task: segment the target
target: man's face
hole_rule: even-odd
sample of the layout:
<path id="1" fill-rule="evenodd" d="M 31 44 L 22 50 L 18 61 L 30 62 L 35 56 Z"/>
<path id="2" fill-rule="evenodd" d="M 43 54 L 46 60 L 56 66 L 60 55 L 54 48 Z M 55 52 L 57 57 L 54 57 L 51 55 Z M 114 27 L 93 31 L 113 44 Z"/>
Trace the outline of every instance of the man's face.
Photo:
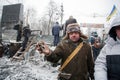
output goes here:
<path id="1" fill-rule="evenodd" d="M 94 45 L 94 47 L 99 48 L 101 47 L 101 45 L 98 39 L 96 39 Z"/>
<path id="2" fill-rule="evenodd" d="M 120 27 L 117 27 L 116 30 L 117 37 L 120 39 Z"/>
<path id="3" fill-rule="evenodd" d="M 80 33 L 78 32 L 70 32 L 69 35 L 70 40 L 74 41 L 72 42 L 77 42 L 78 41 L 80 37 Z"/>

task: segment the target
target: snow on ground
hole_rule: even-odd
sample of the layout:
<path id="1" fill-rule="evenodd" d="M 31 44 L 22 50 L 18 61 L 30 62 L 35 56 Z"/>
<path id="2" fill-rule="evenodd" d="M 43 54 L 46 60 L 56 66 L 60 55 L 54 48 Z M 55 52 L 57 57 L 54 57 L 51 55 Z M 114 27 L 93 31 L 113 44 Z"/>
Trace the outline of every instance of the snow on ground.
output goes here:
<path id="1" fill-rule="evenodd" d="M 38 57 L 38 53 L 36 56 L 32 57 L 29 61 L 25 60 L 19 61 L 10 61 L 10 59 L 8 59 L 8 58 L 4 56 L 5 57 L 0 58 L 0 80 L 57 80 L 58 70 L 59 66 L 56 67 L 52 67 L 50 62 L 44 60 L 43 54 L 40 54 Z"/>
<path id="2" fill-rule="evenodd" d="M 30 59 L 18 61 L 11 61 L 10 58 L 8 58 L 5 56 L 1 58 L 0 59 L 0 80 L 57 80 L 58 70 L 59 66 L 55 67 L 52 67 L 50 62 L 44 60 L 44 54 L 39 54 L 38 51 L 33 52 L 36 54 L 31 58 L 29 57 Z M 50 39 L 51 37 L 50 38 L 48 37 L 47 39 L 43 37 L 42 40 L 43 40 L 47 43 L 51 43 L 52 45 L 52 39 Z M 54 46 L 50 46 L 50 47 L 53 51 L 55 48 Z"/>
<path id="3" fill-rule="evenodd" d="M 31 58 L 29 60 L 27 59 L 28 60 L 15 61 L 11 61 L 10 58 L 5 57 L 7 56 L 3 56 L 1 59 L 0 57 L 0 80 L 57 80 L 58 70 L 59 66 L 55 67 L 52 67 L 50 62 L 44 60 L 44 56 L 43 54 L 39 54 L 38 51 L 33 52 L 36 54 Z M 51 49 L 53 50 L 56 48 L 52 46 L 53 42 L 53 36 L 42 36 L 40 39 L 39 35 L 36 40 L 38 41 L 42 40 L 46 42 L 48 44 L 49 44 Z M 12 40 L 10 39 L 12 38 L 8 39 L 9 37 L 9 35 L 10 31 L 7 33 L 3 35 L 6 35 L 4 39 L 7 40 Z M 29 55 L 29 52 L 28 53 Z"/>

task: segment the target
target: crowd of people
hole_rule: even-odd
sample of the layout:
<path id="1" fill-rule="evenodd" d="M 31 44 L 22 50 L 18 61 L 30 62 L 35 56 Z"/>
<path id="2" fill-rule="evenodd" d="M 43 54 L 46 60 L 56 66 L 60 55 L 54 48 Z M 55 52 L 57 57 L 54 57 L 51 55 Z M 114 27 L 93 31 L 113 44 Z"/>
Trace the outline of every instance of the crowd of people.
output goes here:
<path id="1" fill-rule="evenodd" d="M 36 47 L 39 52 L 45 54 L 46 59 L 51 62 L 56 63 L 60 60 L 61 60 L 61 66 L 59 70 L 60 72 L 58 76 L 58 80 L 120 80 L 120 62 L 119 64 L 120 56 L 120 17 L 117 16 L 113 21 L 111 24 L 109 32 L 108 31 L 108 36 L 106 40 L 104 45 L 101 45 L 101 41 L 98 35 L 92 33 L 92 35 L 89 39 L 89 42 L 85 42 L 87 41 L 85 40 L 89 38 L 83 34 L 80 29 L 80 25 L 75 21 L 71 22 L 65 27 L 65 31 L 66 30 L 63 38 L 56 46 L 55 50 L 52 51 L 44 41 L 41 45 L 39 41 L 36 46 Z M 42 46 L 43 46 L 43 48 L 39 47 Z M 67 19 L 66 23 L 68 21 Z"/>
<path id="2" fill-rule="evenodd" d="M 110 27 L 107 38 L 104 42 L 104 44 L 102 44 L 103 42 L 99 36 L 97 32 L 92 32 L 90 37 L 86 36 L 81 30 L 81 25 L 78 24 L 76 19 L 71 16 L 70 16 L 68 20 L 67 19 L 65 23 L 62 27 L 57 21 L 52 27 L 52 35 L 54 36 L 53 45 L 54 47 L 55 45 L 55 50 L 51 50 L 47 44 L 45 42 L 41 41 L 36 44 L 36 48 L 39 52 L 44 54 L 46 60 L 52 62 L 52 63 L 56 63 L 60 61 L 61 60 L 59 72 L 60 72 L 58 76 L 58 80 L 120 80 L 120 62 L 119 64 L 120 56 L 120 17 L 118 16 L 113 20 L 110 26 Z M 18 24 L 14 26 L 14 29 L 17 30 L 17 35 L 16 40 L 17 42 L 21 41 L 21 37 L 23 36 L 24 38 L 23 42 L 21 46 L 21 51 L 24 51 L 27 45 L 27 43 L 31 34 L 30 26 L 28 25 L 24 27 L 23 26 L 23 22 L 19 22 Z M 63 30 L 63 35 L 62 39 L 60 39 L 60 30 Z"/>

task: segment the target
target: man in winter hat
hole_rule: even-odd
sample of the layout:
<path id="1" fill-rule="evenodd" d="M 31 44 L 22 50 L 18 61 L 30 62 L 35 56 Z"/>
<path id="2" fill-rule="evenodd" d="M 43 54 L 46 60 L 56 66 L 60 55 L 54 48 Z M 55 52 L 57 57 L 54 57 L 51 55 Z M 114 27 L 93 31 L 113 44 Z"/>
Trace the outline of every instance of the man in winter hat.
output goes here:
<path id="1" fill-rule="evenodd" d="M 69 24 L 67 27 L 67 32 L 66 37 L 62 40 L 61 41 L 56 47 L 54 51 L 51 51 L 48 46 L 44 43 L 42 43 L 42 48 L 40 48 L 41 46 L 39 42 L 38 43 L 36 49 L 37 47 L 37 49 L 40 53 L 44 53 L 46 57 L 47 60 L 51 62 L 56 63 L 60 60 L 61 60 L 61 66 L 63 66 L 66 61 L 66 58 L 67 60 L 70 54 L 71 56 L 71 53 L 75 50 L 78 45 L 83 44 L 83 46 L 79 49 L 77 53 L 70 61 L 61 71 L 62 73 L 63 71 L 63 75 L 59 75 L 59 79 L 62 80 L 88 80 L 89 78 L 94 79 L 93 74 L 94 70 L 93 69 L 94 65 L 92 53 L 91 48 L 89 44 L 83 41 L 83 35 L 81 36 L 80 26 L 78 24 L 74 23 L 73 24 Z M 65 75 L 69 74 L 66 79 Z"/>
<path id="2" fill-rule="evenodd" d="M 73 24 L 69 24 L 67 27 L 66 34 L 64 38 L 62 39 L 66 39 L 67 38 L 68 39 L 69 38 L 68 34 L 72 32 L 78 32 L 81 38 L 85 39 L 89 38 L 81 32 L 80 27 L 78 23 L 71 23 Z"/>
<path id="3" fill-rule="evenodd" d="M 106 43 L 105 45 L 102 49 L 99 56 L 98 56 L 96 61 L 95 64 L 95 75 L 94 73 L 95 77 L 95 80 L 120 80 L 120 16 L 117 16 L 112 22 L 110 27 L 111 27 L 108 34 L 109 35 L 107 41 L 106 39 Z"/>

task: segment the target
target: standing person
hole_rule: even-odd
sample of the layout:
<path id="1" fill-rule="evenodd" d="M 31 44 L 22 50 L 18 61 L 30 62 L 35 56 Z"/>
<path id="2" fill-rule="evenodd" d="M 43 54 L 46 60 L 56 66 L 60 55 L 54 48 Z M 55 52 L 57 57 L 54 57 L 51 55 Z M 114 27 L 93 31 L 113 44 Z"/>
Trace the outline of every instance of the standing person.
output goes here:
<path id="1" fill-rule="evenodd" d="M 99 39 L 94 37 L 92 43 L 91 43 L 93 54 L 94 61 L 95 61 L 101 50 L 102 46 Z"/>
<path id="2" fill-rule="evenodd" d="M 109 35 L 108 37 L 105 45 L 102 49 L 98 57 L 97 58 L 96 62 L 95 63 L 95 80 L 120 80 L 120 17 L 117 16 L 113 21 L 110 27 L 111 27 L 108 34 Z"/>
<path id="3" fill-rule="evenodd" d="M 22 48 L 21 51 L 24 51 L 26 47 L 28 41 L 31 34 L 31 30 L 30 29 L 29 24 L 23 28 L 23 35 L 24 39 L 22 44 Z"/>
<path id="4" fill-rule="evenodd" d="M 59 61 L 61 58 L 61 69 L 60 67 L 61 74 L 59 74 L 59 79 L 62 80 L 88 80 L 89 76 L 93 80 L 94 65 L 94 61 L 93 60 L 91 48 L 89 44 L 83 41 L 83 38 L 87 38 L 86 36 L 82 34 L 80 30 L 80 26 L 76 23 L 72 23 L 74 24 L 69 24 L 67 27 L 67 33 L 63 40 L 57 45 L 54 51 L 51 51 L 45 43 L 43 43 L 43 48 L 40 48 L 40 43 L 38 43 L 37 48 L 38 51 L 45 54 L 48 61 L 54 62 L 55 63 Z M 70 55 L 74 55 L 72 54 L 75 53 L 76 52 L 76 53 L 77 53 L 63 69 L 63 65 L 65 65 L 66 60 L 68 61 L 69 54 Z M 65 77 L 62 77 L 65 76 L 66 73 L 66 76 L 68 73 L 68 76 L 66 77 L 70 79 L 65 79 Z M 79 49 L 78 50 L 78 52 L 75 51 L 75 52 L 72 52 L 77 49 L 75 48 Z M 80 49 L 80 47 L 78 48 L 78 46 L 81 46 L 81 47 Z M 84 45 L 82 46 L 81 45 Z M 63 72 L 63 75 L 62 74 Z"/>
<path id="5" fill-rule="evenodd" d="M 42 38 L 42 30 L 40 30 L 40 38 Z"/>
<path id="6" fill-rule="evenodd" d="M 17 30 L 17 36 L 16 41 L 21 41 L 22 34 L 22 30 L 23 22 L 21 21 L 13 27 L 15 28 L 13 29 Z"/>
<path id="7" fill-rule="evenodd" d="M 95 39 L 99 40 L 100 43 L 101 41 L 100 37 L 99 37 L 97 32 L 95 31 L 96 32 L 92 32 L 90 38 L 89 39 L 89 43 L 92 45 L 94 43 Z"/>
<path id="8" fill-rule="evenodd" d="M 58 46 L 57 45 L 59 41 L 59 36 L 61 28 L 58 22 L 56 22 L 54 26 L 52 28 L 52 34 L 54 37 L 54 42 L 53 40 L 54 46 Z"/>
<path id="9" fill-rule="evenodd" d="M 74 17 L 73 19 L 73 16 L 70 16 L 68 20 L 66 20 L 64 27 L 63 37 L 64 36 L 66 35 L 66 29 L 69 24 L 73 23 L 77 23 L 77 21 Z"/>

